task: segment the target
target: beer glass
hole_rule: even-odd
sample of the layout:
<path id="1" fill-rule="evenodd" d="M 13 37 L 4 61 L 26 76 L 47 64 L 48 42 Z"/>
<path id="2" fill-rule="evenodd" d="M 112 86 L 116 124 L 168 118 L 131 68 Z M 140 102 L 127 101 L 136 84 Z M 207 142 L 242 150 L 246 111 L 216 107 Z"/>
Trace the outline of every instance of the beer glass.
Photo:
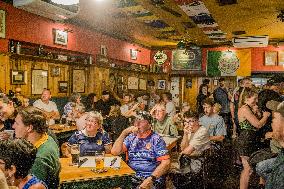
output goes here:
<path id="1" fill-rule="evenodd" d="M 72 165 L 78 166 L 80 153 L 79 146 L 79 144 L 74 144 L 72 145 L 71 146 L 71 153 L 72 161 Z"/>
<path id="2" fill-rule="evenodd" d="M 97 171 L 103 170 L 104 168 L 104 157 L 105 153 L 103 152 L 98 151 L 96 152 L 95 153 L 96 168 Z"/>

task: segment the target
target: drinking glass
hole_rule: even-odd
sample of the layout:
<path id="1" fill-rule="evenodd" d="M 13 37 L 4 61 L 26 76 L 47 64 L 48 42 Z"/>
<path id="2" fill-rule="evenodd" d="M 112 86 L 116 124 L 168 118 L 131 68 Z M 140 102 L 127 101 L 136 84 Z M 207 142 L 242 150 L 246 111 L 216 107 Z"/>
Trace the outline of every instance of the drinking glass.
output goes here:
<path id="1" fill-rule="evenodd" d="M 96 152 L 95 153 L 96 168 L 97 171 L 103 170 L 104 168 L 104 159 L 105 153 L 103 152 L 98 151 Z"/>
<path id="2" fill-rule="evenodd" d="M 79 144 L 74 144 L 72 145 L 71 146 L 71 153 L 72 161 L 72 165 L 78 166 L 80 153 L 79 146 Z"/>

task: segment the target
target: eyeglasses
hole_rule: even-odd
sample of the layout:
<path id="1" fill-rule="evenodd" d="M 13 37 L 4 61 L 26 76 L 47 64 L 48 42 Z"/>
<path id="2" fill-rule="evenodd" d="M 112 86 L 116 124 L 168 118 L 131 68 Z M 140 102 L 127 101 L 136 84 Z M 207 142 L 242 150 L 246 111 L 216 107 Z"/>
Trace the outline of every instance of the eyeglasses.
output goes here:
<path id="1" fill-rule="evenodd" d="M 186 124 L 197 122 L 199 121 L 196 119 L 191 119 L 193 120 L 188 120 L 186 121 L 185 119 L 183 123 Z"/>

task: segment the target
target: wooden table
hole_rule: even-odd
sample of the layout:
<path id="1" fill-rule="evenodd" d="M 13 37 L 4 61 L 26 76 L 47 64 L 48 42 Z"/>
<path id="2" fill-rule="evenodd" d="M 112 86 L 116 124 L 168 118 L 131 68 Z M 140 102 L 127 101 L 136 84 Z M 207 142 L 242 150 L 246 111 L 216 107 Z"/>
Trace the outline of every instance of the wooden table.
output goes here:
<path id="1" fill-rule="evenodd" d="M 95 189 L 106 189 L 123 186 L 126 188 L 131 188 L 131 178 L 135 173 L 125 162 L 121 160 L 121 168 L 117 169 L 107 168 L 108 171 L 103 173 L 97 173 L 93 172 L 90 168 L 81 167 L 79 168 L 75 166 L 70 166 L 71 158 L 60 158 L 61 166 L 61 171 L 59 176 L 60 178 L 60 188 L 83 188 L 88 189 L 86 188 Z"/>

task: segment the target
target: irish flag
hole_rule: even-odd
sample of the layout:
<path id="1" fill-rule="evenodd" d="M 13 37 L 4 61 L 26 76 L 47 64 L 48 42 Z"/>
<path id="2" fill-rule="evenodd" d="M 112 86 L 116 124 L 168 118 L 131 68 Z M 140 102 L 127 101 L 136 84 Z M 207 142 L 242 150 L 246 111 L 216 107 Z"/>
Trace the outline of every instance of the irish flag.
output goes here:
<path id="1" fill-rule="evenodd" d="M 251 50 L 249 49 L 244 49 L 240 50 L 218 51 L 207 51 L 207 75 L 211 77 L 226 76 L 250 76 L 251 74 Z"/>

